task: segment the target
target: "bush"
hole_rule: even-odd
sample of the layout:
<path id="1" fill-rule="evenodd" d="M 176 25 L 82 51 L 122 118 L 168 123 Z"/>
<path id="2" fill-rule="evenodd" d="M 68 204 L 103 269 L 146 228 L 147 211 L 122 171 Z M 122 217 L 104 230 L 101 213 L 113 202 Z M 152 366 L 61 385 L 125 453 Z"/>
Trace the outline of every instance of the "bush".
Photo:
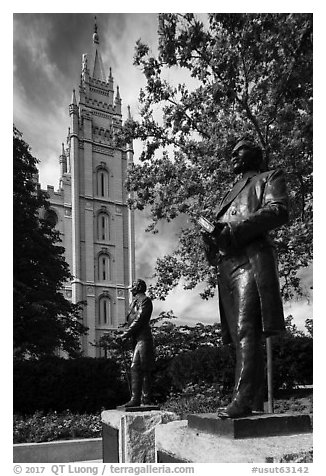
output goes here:
<path id="1" fill-rule="evenodd" d="M 80 358 L 74 359 L 64 359 L 56 357 L 37 360 L 18 361 L 14 363 L 14 409 L 15 413 L 29 414 L 39 411 L 62 411 L 69 410 L 80 413 L 98 412 L 103 408 L 110 409 L 121 403 L 129 397 L 128 387 L 121 377 L 120 367 L 111 359 Z"/>
<path id="2" fill-rule="evenodd" d="M 85 438 L 95 438 L 101 436 L 101 421 L 99 415 L 79 414 L 74 414 L 69 411 L 59 414 L 56 412 L 45 415 L 41 412 L 37 412 L 33 415 L 28 417 L 24 417 L 20 415 L 14 415 L 14 443 L 21 443 L 44 442 L 64 439 Z"/>
<path id="3" fill-rule="evenodd" d="M 233 346 L 225 346 L 221 345 L 217 347 L 209 346 L 202 346 L 191 352 L 185 352 L 180 354 L 173 359 L 169 367 L 168 371 L 171 378 L 173 387 L 178 390 L 182 389 L 187 385 L 191 383 L 199 383 L 203 381 L 203 376 L 206 383 L 210 384 L 216 382 L 219 384 L 220 391 L 223 388 L 224 393 L 228 393 L 232 388 L 234 384 L 234 378 L 235 356 Z"/>
<path id="4" fill-rule="evenodd" d="M 115 336 L 111 335 L 111 341 L 106 342 L 109 358 L 96 359 L 92 358 L 62 359 L 57 357 L 35 360 L 14 362 L 14 412 L 30 414 L 36 411 L 64 411 L 68 409 L 74 412 L 83 413 L 99 412 L 102 408 L 111 409 L 129 399 L 129 391 L 126 383 L 125 366 L 130 369 L 132 350 L 127 347 L 122 354 L 120 346 L 114 345 Z M 160 403 L 165 401 L 171 392 L 180 392 L 192 384 L 199 384 L 204 380 L 208 386 L 217 384 L 221 398 L 230 396 L 234 383 L 235 354 L 232 345 L 225 346 L 221 344 L 220 329 L 217 325 L 211 326 L 197 325 L 192 328 L 185 326 L 166 325 L 156 328 L 154 333 L 157 357 L 153 377 L 153 400 Z M 273 339 L 273 363 L 274 389 L 276 396 L 279 389 L 292 389 L 298 385 L 312 384 L 312 357 L 313 343 L 312 338 L 292 330 L 279 337 Z"/>
<path id="5" fill-rule="evenodd" d="M 225 395 L 224 388 L 217 383 L 211 384 L 204 382 L 200 382 L 197 384 L 189 384 L 181 391 L 177 393 L 171 393 L 162 407 L 165 410 L 175 412 L 182 419 L 186 419 L 188 414 L 193 413 L 207 413 L 216 412 L 218 408 L 227 406 L 231 399 L 231 394 Z M 278 399 L 274 401 L 274 413 L 280 413 L 291 412 L 300 414 L 307 413 L 313 414 L 313 402 L 312 389 L 305 392 L 295 390 L 288 394 L 287 399 Z"/>
<path id="6" fill-rule="evenodd" d="M 159 403 L 164 402 L 170 393 L 173 386 L 172 381 L 171 375 L 169 373 L 169 367 L 174 359 L 171 357 L 158 355 L 155 361 L 155 365 L 153 373 L 152 386 L 152 398 L 154 402 Z"/>
<path id="7" fill-rule="evenodd" d="M 275 392 L 281 389 L 285 389 L 290 390 L 299 385 L 311 385 L 313 382 L 313 338 L 303 335 L 292 335 L 286 333 L 278 338 L 273 339 L 273 384 Z"/>
<path id="8" fill-rule="evenodd" d="M 181 419 L 185 419 L 189 413 L 205 413 L 216 412 L 219 407 L 226 406 L 229 402 L 229 398 L 225 396 L 224 388 L 217 383 L 213 384 L 208 384 L 205 382 L 200 382 L 196 384 L 188 384 L 180 393 L 171 393 L 162 407 L 165 410 L 175 412 Z"/>
<path id="9" fill-rule="evenodd" d="M 219 345 L 215 347 L 211 346 L 202 346 L 193 351 L 180 353 L 170 361 L 167 371 L 170 377 L 172 389 L 181 390 L 191 383 L 199 383 L 204 380 L 208 384 L 218 383 L 224 396 L 229 395 L 233 389 L 235 368 L 235 353 L 232 345 Z M 276 396 L 282 388 L 289 390 L 294 389 L 299 385 L 308 385 L 313 383 L 313 342 L 312 338 L 304 335 L 292 335 L 286 332 L 285 334 L 273 339 L 273 381 L 274 391 Z M 266 361 L 266 351 L 265 353 L 265 363 Z"/>

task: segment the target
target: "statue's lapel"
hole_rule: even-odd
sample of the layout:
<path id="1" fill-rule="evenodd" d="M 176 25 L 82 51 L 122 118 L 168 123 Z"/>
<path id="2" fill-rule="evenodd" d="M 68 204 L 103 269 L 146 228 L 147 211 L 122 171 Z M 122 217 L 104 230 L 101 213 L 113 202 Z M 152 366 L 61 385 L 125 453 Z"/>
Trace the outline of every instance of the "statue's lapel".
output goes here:
<path id="1" fill-rule="evenodd" d="M 217 217 L 223 214 L 230 204 L 239 194 L 244 188 L 246 186 L 250 179 L 250 177 L 247 177 L 238 181 L 233 187 L 223 198 L 219 206 L 216 217 Z"/>

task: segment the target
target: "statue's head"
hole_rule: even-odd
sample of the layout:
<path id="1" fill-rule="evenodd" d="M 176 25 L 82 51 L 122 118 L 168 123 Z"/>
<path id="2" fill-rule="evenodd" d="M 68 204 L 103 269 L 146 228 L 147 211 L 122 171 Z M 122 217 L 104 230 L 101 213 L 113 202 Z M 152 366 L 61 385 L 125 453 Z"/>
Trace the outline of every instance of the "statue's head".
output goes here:
<path id="1" fill-rule="evenodd" d="M 145 293 L 147 288 L 145 281 L 141 280 L 143 279 L 139 279 L 135 281 L 134 281 L 132 285 L 131 292 L 133 296 L 134 296 L 140 293 Z"/>
<path id="2" fill-rule="evenodd" d="M 232 168 L 234 173 L 239 174 L 251 170 L 259 171 L 262 167 L 263 163 L 263 158 L 262 149 L 256 144 L 252 140 L 245 138 L 241 138 L 235 145 L 232 152 L 231 158 Z"/>

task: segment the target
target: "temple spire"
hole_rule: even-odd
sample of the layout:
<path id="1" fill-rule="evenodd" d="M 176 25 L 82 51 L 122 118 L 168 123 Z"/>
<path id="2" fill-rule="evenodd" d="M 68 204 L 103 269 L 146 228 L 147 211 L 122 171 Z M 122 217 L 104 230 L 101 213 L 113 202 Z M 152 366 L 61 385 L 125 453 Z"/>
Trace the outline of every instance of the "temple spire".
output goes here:
<path id="1" fill-rule="evenodd" d="M 94 28 L 93 39 L 93 67 L 91 70 L 91 76 L 96 79 L 98 79 L 102 81 L 106 81 L 106 76 L 104 71 L 104 67 L 101 55 L 100 48 L 100 44 L 96 19 L 96 16 L 95 18 Z"/>

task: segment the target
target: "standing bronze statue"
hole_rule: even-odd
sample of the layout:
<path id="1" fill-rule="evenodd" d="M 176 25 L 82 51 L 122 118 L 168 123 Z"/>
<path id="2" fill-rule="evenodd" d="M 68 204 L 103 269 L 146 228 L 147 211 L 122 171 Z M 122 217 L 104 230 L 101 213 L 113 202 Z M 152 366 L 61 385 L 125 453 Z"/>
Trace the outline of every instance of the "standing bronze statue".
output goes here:
<path id="1" fill-rule="evenodd" d="M 262 149 L 249 139 L 240 139 L 233 149 L 231 161 L 232 168 L 238 179 L 232 189 L 225 195 L 215 213 L 215 219 L 212 229 L 203 233 L 204 246 L 209 263 L 217 269 L 219 303 L 223 343 L 233 342 L 236 350 L 235 384 L 231 403 L 225 408 L 219 410 L 218 415 L 225 418 L 237 418 L 249 415 L 254 411 L 264 411 L 264 361 L 262 338 L 272 336 L 284 330 L 284 316 L 279 284 L 276 256 L 274 247 L 269 235 L 270 231 L 286 223 L 288 219 L 288 200 L 284 175 L 279 169 L 262 172 Z"/>
<path id="2" fill-rule="evenodd" d="M 119 337 L 122 343 L 129 338 L 132 338 L 133 351 L 133 355 L 131 367 L 131 400 L 125 404 L 124 407 L 135 407 L 141 404 L 146 405 L 150 405 L 151 375 L 154 364 L 154 348 L 150 322 L 153 307 L 151 299 L 146 294 L 146 284 L 143 280 L 139 279 L 133 283 L 131 291 L 133 296 L 133 300 L 131 306 L 126 322 L 127 330 Z"/>

